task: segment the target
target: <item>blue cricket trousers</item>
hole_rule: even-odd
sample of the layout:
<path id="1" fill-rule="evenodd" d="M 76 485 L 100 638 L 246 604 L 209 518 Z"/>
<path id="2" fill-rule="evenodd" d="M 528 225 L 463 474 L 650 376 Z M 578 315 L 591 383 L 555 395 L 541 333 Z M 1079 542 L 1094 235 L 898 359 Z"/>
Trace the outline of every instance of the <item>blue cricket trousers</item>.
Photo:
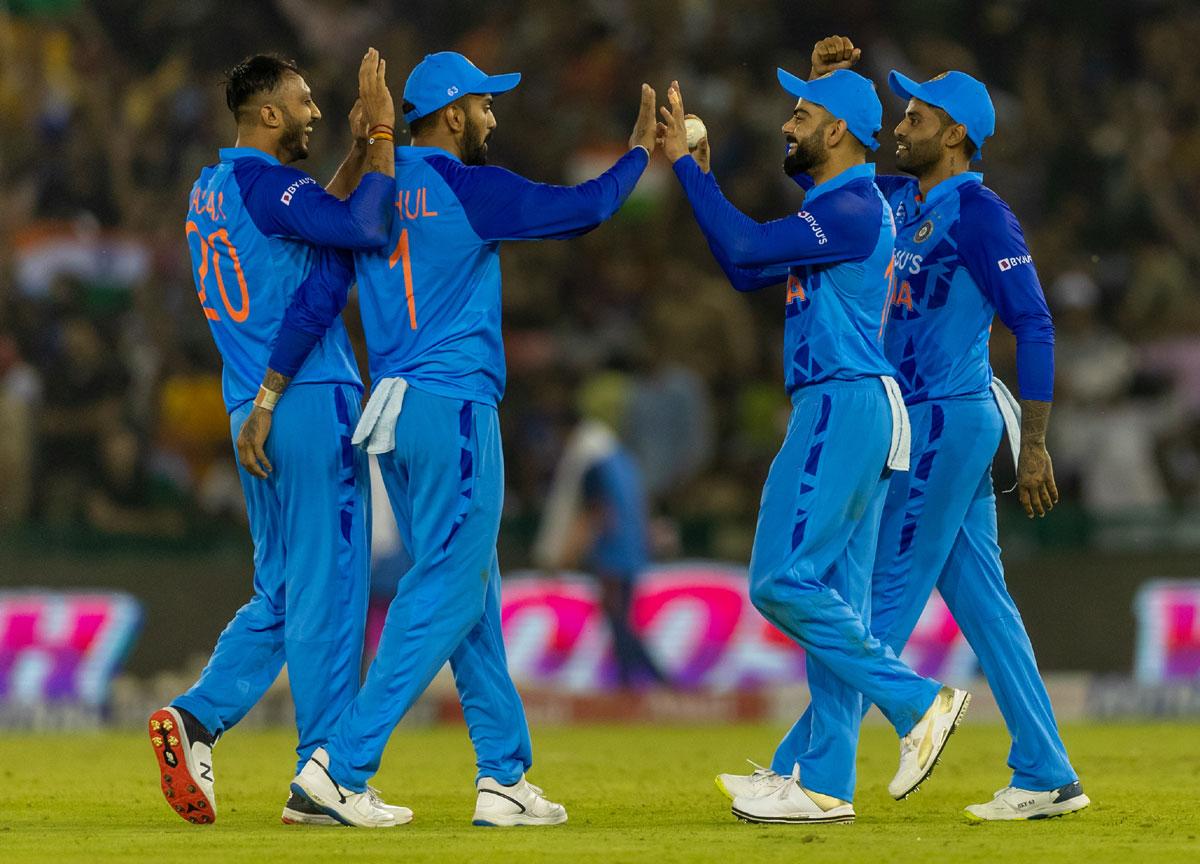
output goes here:
<path id="1" fill-rule="evenodd" d="M 394 450 L 379 454 L 379 463 L 402 539 L 415 563 L 401 578 L 387 614 L 377 652 L 362 688 L 339 720 L 327 746 L 331 775 L 345 788 L 360 791 L 377 771 L 391 732 L 445 663 L 450 662 L 477 759 L 478 773 L 508 786 L 532 765 L 530 739 L 522 702 L 509 674 L 501 630 L 500 577 L 496 547 L 503 500 L 503 461 L 497 411 L 494 406 L 434 395 L 409 386 L 396 424 Z"/>
<path id="2" fill-rule="evenodd" d="M 990 469 L 1004 427 L 991 392 L 975 397 L 919 403 L 908 408 L 913 430 L 912 471 L 894 476 L 885 505 L 873 578 L 871 630 L 896 653 L 901 653 L 936 585 L 976 654 L 996 698 L 1013 741 L 1008 762 L 1013 771 L 1012 786 L 1044 792 L 1074 782 L 1077 778 L 1067 756 L 1023 621 L 1005 585 L 997 538 L 996 503 Z M 806 715 L 782 743 L 774 761 L 782 764 L 810 733 L 810 719 Z M 842 752 L 840 765 L 830 765 L 829 771 L 853 772 L 853 767 Z"/>
<path id="3" fill-rule="evenodd" d="M 277 405 L 265 451 L 274 469 L 267 480 L 257 479 L 238 466 L 254 548 L 254 594 L 225 628 L 198 683 L 171 704 L 189 711 L 215 736 L 234 726 L 262 696 L 286 663 L 295 707 L 299 767 L 327 740 L 334 723 L 358 690 L 369 586 L 369 484 L 366 456 L 350 444 L 360 411 L 361 391 L 354 386 L 337 384 L 300 384 L 292 386 Z M 253 406 L 248 402 L 229 415 L 233 440 Z"/>
<path id="4" fill-rule="evenodd" d="M 932 703 L 942 685 L 916 674 L 869 632 L 870 580 L 881 512 L 891 472 L 886 467 L 892 428 L 889 405 L 881 380 L 872 378 L 851 382 L 832 382 L 802 388 L 793 395 L 793 409 L 783 446 L 772 465 L 763 492 L 750 567 L 750 597 L 761 613 L 806 650 L 813 736 L 783 763 L 777 758 L 772 767 L 787 775 L 798 762 L 805 787 L 849 801 L 854 785 L 853 767 L 862 710 L 862 693 L 880 706 L 900 736 L 908 733 Z M 849 763 L 850 773 L 826 770 Z"/>

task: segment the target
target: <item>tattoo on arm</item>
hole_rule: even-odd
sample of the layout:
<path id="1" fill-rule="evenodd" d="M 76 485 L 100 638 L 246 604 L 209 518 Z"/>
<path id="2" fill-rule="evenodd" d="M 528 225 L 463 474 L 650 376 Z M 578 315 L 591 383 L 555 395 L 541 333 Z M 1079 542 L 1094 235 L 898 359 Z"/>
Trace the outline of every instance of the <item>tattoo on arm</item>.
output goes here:
<path id="1" fill-rule="evenodd" d="M 286 389 L 292 379 L 268 368 L 268 369 L 261 385 L 268 390 L 282 394 Z"/>
<path id="2" fill-rule="evenodd" d="M 1044 446 L 1047 432 L 1052 403 L 1044 401 L 1030 400 L 1021 400 L 1022 413 L 1021 434 L 1021 445 L 1028 443 Z"/>
<path id="3" fill-rule="evenodd" d="M 368 144 L 364 168 L 362 173 L 377 172 L 390 177 L 395 177 L 395 143 L 377 139 L 375 144 Z"/>
<path id="4" fill-rule="evenodd" d="M 350 151 L 327 186 L 326 191 L 338 198 L 344 200 L 354 191 L 363 176 L 367 153 L 367 146 L 363 143 L 355 142 Z"/>

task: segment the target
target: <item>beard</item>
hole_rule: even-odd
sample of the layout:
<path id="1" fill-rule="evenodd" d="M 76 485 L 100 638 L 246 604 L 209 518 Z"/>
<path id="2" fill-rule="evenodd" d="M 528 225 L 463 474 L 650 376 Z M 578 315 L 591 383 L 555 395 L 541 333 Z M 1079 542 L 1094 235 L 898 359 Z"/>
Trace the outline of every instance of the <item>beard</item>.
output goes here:
<path id="1" fill-rule="evenodd" d="M 795 151 L 787 154 L 783 164 L 783 171 L 790 177 L 810 173 L 812 169 L 818 167 L 827 160 L 828 154 L 823 142 L 825 128 L 822 127 L 803 139 L 795 139 L 797 144 Z"/>
<path id="2" fill-rule="evenodd" d="M 910 139 L 905 142 L 907 149 L 897 151 L 897 167 L 906 173 L 916 176 L 922 176 L 939 163 L 941 156 L 941 145 L 940 136 L 934 136 L 918 143 Z"/>
<path id="3" fill-rule="evenodd" d="M 462 155 L 462 160 L 465 165 L 483 166 L 487 164 L 488 144 L 492 133 L 484 133 L 481 125 L 476 123 L 468 116 L 465 123 L 463 136 Z"/>
<path id="4" fill-rule="evenodd" d="M 308 149 L 305 141 L 306 125 L 297 121 L 286 109 L 281 109 L 284 119 L 284 125 L 280 140 L 280 146 L 284 153 L 288 155 L 287 163 L 304 159 L 308 156 Z"/>

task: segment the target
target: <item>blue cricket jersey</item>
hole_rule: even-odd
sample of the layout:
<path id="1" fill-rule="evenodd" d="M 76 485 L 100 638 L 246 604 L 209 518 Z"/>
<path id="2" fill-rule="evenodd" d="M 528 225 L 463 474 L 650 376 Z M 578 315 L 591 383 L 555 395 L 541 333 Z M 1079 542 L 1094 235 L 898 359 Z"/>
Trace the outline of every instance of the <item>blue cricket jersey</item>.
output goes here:
<path id="1" fill-rule="evenodd" d="M 497 405 L 505 390 L 506 370 L 501 331 L 501 297 L 500 242 L 505 240 L 569 238 L 585 233 L 612 216 L 630 194 L 649 161 L 646 149 L 634 147 L 601 176 L 574 187 L 535 183 L 497 166 L 465 166 L 458 158 L 438 147 L 397 147 L 394 198 L 396 217 L 389 246 L 379 251 L 357 251 L 354 260 L 372 380 L 401 376 L 414 386 L 436 395 Z M 285 326 L 290 331 L 318 332 L 327 318 L 310 310 L 299 303 Z M 294 362 L 294 357 L 272 357 L 273 364 Z"/>
<path id="2" fill-rule="evenodd" d="M 883 353 L 883 339 L 895 229 L 892 212 L 874 183 L 874 164 L 857 165 L 808 190 L 803 209 L 795 215 L 761 224 L 742 214 L 724 197 L 711 174 L 705 174 L 691 157 L 680 158 L 673 164 L 714 256 L 738 291 L 751 291 L 786 281 L 784 368 L 788 394 L 806 386 L 833 380 L 851 380 L 895 374 Z"/>
<path id="3" fill-rule="evenodd" d="M 992 378 L 988 349 L 991 324 L 997 314 L 1016 336 L 1019 387 L 1022 399 L 1052 400 L 1054 328 L 1032 259 L 1017 220 L 1006 204 L 982 183 L 982 174 L 966 172 L 940 182 L 922 201 L 915 178 L 886 176 L 877 179 L 896 216 L 895 286 L 885 341 L 886 356 L 898 367 L 897 379 L 908 403 L 986 393 Z"/>
<path id="4" fill-rule="evenodd" d="M 203 169 L 192 190 L 185 229 L 199 298 L 223 361 L 223 398 L 229 412 L 257 395 L 274 338 L 294 293 L 307 275 L 329 284 L 329 290 L 345 292 L 345 269 L 336 257 L 319 254 L 313 245 L 363 249 L 386 245 L 390 229 L 392 180 L 385 175 L 371 172 L 345 202 L 327 193 L 311 176 L 283 164 L 257 148 L 227 148 L 220 150 L 220 163 Z M 320 339 L 303 366 L 295 371 L 295 383 L 344 383 L 362 387 L 345 329 L 339 320 Z"/>

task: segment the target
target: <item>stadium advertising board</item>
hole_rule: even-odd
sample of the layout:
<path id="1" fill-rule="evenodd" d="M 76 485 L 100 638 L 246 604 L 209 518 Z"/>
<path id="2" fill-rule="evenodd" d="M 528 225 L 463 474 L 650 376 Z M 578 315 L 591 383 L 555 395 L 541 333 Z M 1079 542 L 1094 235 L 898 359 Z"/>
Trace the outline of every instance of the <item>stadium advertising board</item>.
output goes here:
<path id="1" fill-rule="evenodd" d="M 653 568 L 640 581 L 632 610 L 633 627 L 654 657 L 680 687 L 725 692 L 804 681 L 804 652 L 763 618 L 748 599 L 746 569 L 710 562 L 690 562 Z M 531 573 L 514 573 L 505 578 L 501 619 L 513 677 L 522 684 L 585 693 L 614 687 L 616 679 L 609 632 L 591 578 L 578 574 L 546 580 Z M 975 659 L 940 597 L 934 594 L 903 656 L 918 672 L 952 682 L 968 681 L 975 671 Z"/>
<path id="2" fill-rule="evenodd" d="M 1146 584 L 1139 591 L 1135 599 L 1135 612 L 1137 621 L 1136 676 L 1139 683 L 1150 684 L 1196 682 L 1200 677 L 1200 581 L 1157 580 Z"/>
<path id="3" fill-rule="evenodd" d="M 74 593 L 32 590 L 28 591 L 0 592 L 0 719 L 10 723 L 38 723 L 101 713 L 109 695 L 111 682 L 139 631 L 141 620 L 141 607 L 133 597 L 120 593 Z"/>

